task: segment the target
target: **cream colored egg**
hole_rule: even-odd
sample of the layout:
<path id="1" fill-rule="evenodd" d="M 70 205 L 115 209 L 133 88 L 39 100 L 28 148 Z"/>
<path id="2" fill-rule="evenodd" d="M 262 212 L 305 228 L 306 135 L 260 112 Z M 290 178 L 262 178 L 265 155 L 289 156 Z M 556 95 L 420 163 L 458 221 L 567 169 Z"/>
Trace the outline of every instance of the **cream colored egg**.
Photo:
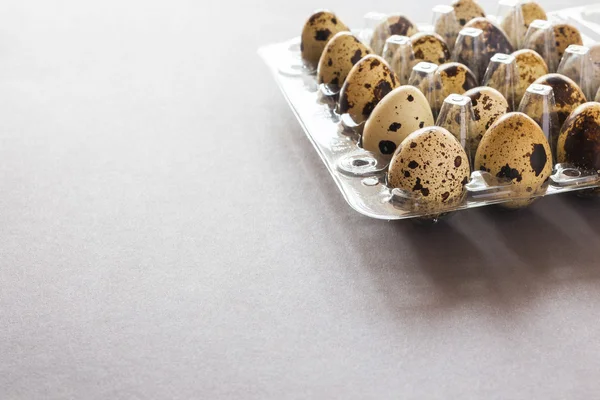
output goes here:
<path id="1" fill-rule="evenodd" d="M 466 193 L 465 184 L 469 182 L 470 172 L 469 161 L 464 150 L 454 136 L 444 128 L 438 127 L 426 127 L 410 134 L 401 144 L 392 158 L 388 172 L 388 185 L 392 188 L 398 188 L 410 194 L 419 207 L 420 212 L 436 213 L 451 205 L 458 205 L 464 200 Z"/>
<path id="2" fill-rule="evenodd" d="M 519 199 L 502 205 L 509 208 L 518 208 L 530 204 L 533 200 L 532 196 L 545 194 L 546 183 L 552 171 L 552 158 L 549 145 L 539 125 L 524 113 L 514 112 L 503 115 L 497 119 L 484 135 L 477 150 L 474 165 L 475 170 L 485 171 L 498 178 L 508 179 L 511 183 L 514 196 Z"/>
<path id="3" fill-rule="evenodd" d="M 415 59 L 415 63 L 422 62 L 428 62 L 436 64 L 444 64 L 450 60 L 450 53 L 447 45 L 441 36 L 435 33 L 420 32 L 410 37 Z"/>
<path id="4" fill-rule="evenodd" d="M 507 101 L 501 93 L 494 89 L 489 87 L 476 87 L 463 94 L 470 98 L 473 112 L 473 120 L 469 130 L 468 143 L 470 154 L 475 155 L 480 142 L 483 136 L 495 121 L 501 116 L 505 114 L 509 111 L 509 106 Z"/>
<path id="5" fill-rule="evenodd" d="M 518 70 L 519 77 L 515 89 L 515 105 L 518 107 L 529 86 L 542 76 L 548 74 L 548 68 L 543 58 L 536 52 L 530 49 L 523 49 L 517 51 L 512 54 L 515 58 Z"/>
<path id="6" fill-rule="evenodd" d="M 348 27 L 339 20 L 335 14 L 329 11 L 318 11 L 311 16 L 304 25 L 301 37 L 301 52 L 302 58 L 310 68 L 317 68 L 320 58 L 325 47 L 335 34 L 342 31 L 349 31 Z"/>
<path id="7" fill-rule="evenodd" d="M 375 54 L 381 55 L 387 39 L 392 35 L 411 36 L 418 32 L 417 26 L 409 19 L 405 16 L 401 15 L 392 15 L 378 25 L 374 30 L 370 45 Z"/>
<path id="8" fill-rule="evenodd" d="M 363 148 L 389 159 L 403 140 L 411 133 L 421 128 L 435 125 L 431 109 L 427 100 L 420 90 L 412 86 L 400 86 L 388 94 L 375 108 L 365 125 L 362 138 Z"/>
<path id="9" fill-rule="evenodd" d="M 329 85 L 331 89 L 336 90 L 340 89 L 353 66 L 365 56 L 372 53 L 371 49 L 363 43 L 350 32 L 338 32 L 327 45 L 324 50 L 319 63 L 317 76 L 319 83 Z"/>
<path id="10" fill-rule="evenodd" d="M 339 107 L 340 114 L 349 114 L 355 123 L 359 124 L 367 120 L 378 103 L 389 93 L 399 85 L 398 79 L 382 57 L 370 54 L 363 58 L 352 68 L 345 81 L 340 92 Z"/>

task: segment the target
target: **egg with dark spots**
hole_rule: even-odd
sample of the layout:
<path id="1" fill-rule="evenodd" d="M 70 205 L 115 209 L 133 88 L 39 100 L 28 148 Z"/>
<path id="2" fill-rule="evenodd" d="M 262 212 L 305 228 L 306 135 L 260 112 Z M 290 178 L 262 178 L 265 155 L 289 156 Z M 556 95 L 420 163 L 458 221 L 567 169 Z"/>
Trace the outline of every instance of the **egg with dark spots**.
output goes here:
<path id="1" fill-rule="evenodd" d="M 543 58 L 536 52 L 530 49 L 523 49 L 517 51 L 512 54 L 515 58 L 518 72 L 518 80 L 515 86 L 515 106 L 518 107 L 529 86 L 542 76 L 548 74 L 548 68 Z"/>
<path id="2" fill-rule="evenodd" d="M 428 62 L 436 64 L 443 64 L 450 60 L 450 52 L 446 43 L 440 35 L 433 33 L 420 32 L 410 37 L 415 59 L 415 63 L 422 62 Z"/>
<path id="3" fill-rule="evenodd" d="M 586 102 L 586 98 L 583 92 L 575 82 L 569 78 L 560 74 L 553 73 L 542 76 L 533 83 L 537 84 L 550 86 L 552 87 L 555 101 L 555 107 L 554 111 L 557 113 L 559 126 L 562 126 L 571 112 L 580 105 Z M 538 114 L 543 111 L 540 107 L 538 111 L 532 110 L 534 114 Z M 537 115 L 533 117 L 538 120 L 542 119 Z"/>
<path id="4" fill-rule="evenodd" d="M 371 54 L 361 59 L 350 71 L 341 89 L 338 110 L 340 114 L 348 114 L 357 125 L 367 120 L 378 103 L 389 93 L 394 89 L 399 86 L 399 82 L 396 76 L 384 59 L 379 56 Z"/>
<path id="5" fill-rule="evenodd" d="M 417 26 L 409 19 L 403 15 L 391 15 L 377 26 L 374 30 L 370 45 L 373 50 L 376 54 L 381 55 L 387 39 L 392 35 L 411 36 L 418 32 Z"/>
<path id="6" fill-rule="evenodd" d="M 486 17 L 485 13 L 482 7 L 474 0 L 456 0 L 451 5 L 453 9 L 453 12 L 442 16 L 436 21 L 434 29 L 436 33 L 443 37 L 446 43 L 452 48 L 461 29 L 469 22 L 473 19 L 479 17 Z"/>
<path id="7" fill-rule="evenodd" d="M 388 185 L 392 188 L 398 188 L 411 194 L 412 198 L 418 203 L 420 212 L 436 213 L 446 207 L 460 205 L 464 200 L 466 193 L 465 184 L 469 182 L 470 172 L 469 161 L 464 150 L 454 136 L 444 128 L 438 127 L 426 127 L 408 135 L 399 146 L 390 163 L 387 178 Z"/>
<path id="8" fill-rule="evenodd" d="M 441 90 L 439 94 L 439 100 L 442 101 L 448 96 L 452 94 L 460 94 L 477 86 L 477 81 L 474 74 L 468 67 L 463 64 L 455 62 L 447 63 L 440 66 L 437 71 L 441 84 Z"/>
<path id="9" fill-rule="evenodd" d="M 330 90 L 339 91 L 352 67 L 365 56 L 372 53 L 371 49 L 362 43 L 359 39 L 349 32 L 338 32 L 332 39 L 325 48 L 320 60 L 317 74 L 319 83 L 328 85 Z"/>
<path id="10" fill-rule="evenodd" d="M 519 36 L 522 40 L 526 34 L 531 23 L 536 20 L 547 20 L 547 15 L 544 9 L 537 3 L 532 1 L 532 2 L 523 3 L 512 8 L 503 20 L 501 26 L 508 35 L 514 47 L 517 45 L 517 36 Z"/>
<path id="11" fill-rule="evenodd" d="M 565 51 L 569 45 L 582 45 L 583 42 L 581 34 L 577 28 L 572 25 L 562 23 L 553 25 L 554 39 L 554 43 L 550 44 L 553 51 L 546 57 L 550 58 L 546 60 L 549 64 L 558 67 L 559 63 L 563 56 Z M 546 44 L 546 34 L 541 30 L 534 35 L 529 41 L 532 42 L 527 46 L 534 49 L 540 54 L 545 54 Z"/>
<path id="12" fill-rule="evenodd" d="M 549 144 L 543 132 L 536 122 L 528 116 L 519 112 L 512 112 L 499 117 L 486 132 L 481 140 L 475 156 L 474 169 L 488 172 L 493 176 L 505 180 L 510 181 L 513 195 L 517 199 L 501 205 L 508 208 L 518 208 L 528 205 L 534 200 L 533 196 L 544 194 L 547 187 L 547 182 L 552 170 L 552 158 Z"/>
<path id="13" fill-rule="evenodd" d="M 568 118 L 562 128 L 559 136 L 557 148 L 557 154 L 558 162 L 563 163 L 569 163 L 586 170 L 600 172 L 600 103 L 596 102 L 590 102 L 577 107 Z"/>
<path id="14" fill-rule="evenodd" d="M 474 28 L 482 30 L 482 35 L 481 44 L 478 44 L 478 38 L 474 38 L 469 36 L 465 36 L 462 48 L 458 52 L 456 60 L 468 66 L 480 75 L 478 79 L 482 79 L 485 72 L 492 57 L 497 53 L 510 54 L 515 51 L 508 37 L 502 29 L 486 18 L 475 18 L 466 24 L 464 28 Z M 481 54 L 478 54 L 480 50 Z"/>
<path id="15" fill-rule="evenodd" d="M 304 25 L 301 37 L 301 54 L 302 58 L 309 68 L 316 69 L 324 49 L 327 44 L 338 32 L 349 31 L 348 27 L 341 21 L 337 17 L 335 14 L 329 11 L 318 11 L 311 16 Z"/>
<path id="16" fill-rule="evenodd" d="M 431 109 L 427 100 L 420 90 L 412 86 L 400 86 L 388 94 L 375 108 L 365 125 L 362 138 L 363 148 L 380 155 L 385 158 L 391 158 L 395 150 L 408 135 L 421 128 L 435 125 Z"/>
<path id="17" fill-rule="evenodd" d="M 505 114 L 509 111 L 509 106 L 507 101 L 501 93 L 495 89 L 488 87 L 476 87 L 463 94 L 471 99 L 473 114 L 473 120 L 469 128 L 467 142 L 469 148 L 470 154 L 475 155 L 480 142 L 483 136 L 496 120 L 501 116 Z"/>

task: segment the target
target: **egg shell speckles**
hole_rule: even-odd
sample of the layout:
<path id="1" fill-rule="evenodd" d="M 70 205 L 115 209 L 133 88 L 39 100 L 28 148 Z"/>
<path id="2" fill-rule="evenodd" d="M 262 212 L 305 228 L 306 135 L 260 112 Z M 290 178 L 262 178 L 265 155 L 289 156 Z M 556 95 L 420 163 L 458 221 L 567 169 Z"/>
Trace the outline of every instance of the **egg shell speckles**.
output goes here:
<path id="1" fill-rule="evenodd" d="M 557 153 L 558 161 L 562 163 L 571 163 L 582 169 L 600 171 L 600 103 L 596 102 L 590 102 L 577 107 L 569 117 L 563 126 L 558 140 Z"/>
<path id="2" fill-rule="evenodd" d="M 301 37 L 301 52 L 302 58 L 309 67 L 313 68 L 317 68 L 321 56 L 326 45 L 336 33 L 343 31 L 349 31 L 348 27 L 336 17 L 336 15 L 328 11 L 318 11 L 311 16 L 304 25 Z"/>
<path id="3" fill-rule="evenodd" d="M 556 105 L 555 106 L 555 110 L 557 113 L 560 127 L 563 124 L 573 110 L 586 101 L 585 95 L 576 83 L 572 80 L 564 75 L 554 73 L 545 75 L 537 79 L 534 83 L 537 84 L 552 86 Z"/>
<path id="4" fill-rule="evenodd" d="M 457 205 L 462 202 L 466 193 L 465 184 L 469 182 L 470 170 L 467 155 L 455 137 L 445 129 L 440 127 L 431 127 L 421 129 L 411 134 L 403 141 L 393 157 L 388 170 L 388 185 L 393 188 L 399 188 L 411 193 L 413 197 L 419 204 L 422 211 L 434 212 L 446 206 Z"/>
<path id="5" fill-rule="evenodd" d="M 442 88 L 439 94 L 441 102 L 442 101 L 451 94 L 460 94 L 477 86 L 477 81 L 474 75 L 470 69 L 461 63 L 454 62 L 441 65 L 438 69 L 437 72 L 440 78 Z"/>
<path id="6" fill-rule="evenodd" d="M 504 19 L 501 26 L 508 35 L 513 45 L 516 45 L 517 34 L 524 35 L 526 34 L 530 24 L 535 20 L 547 20 L 547 15 L 543 8 L 538 3 L 532 2 L 520 4 L 520 12 L 521 16 L 518 15 L 518 6 L 514 7 Z M 517 27 L 518 19 L 522 17 L 522 26 Z"/>
<path id="7" fill-rule="evenodd" d="M 421 32 L 416 34 L 411 37 L 411 42 L 415 59 L 415 63 L 422 62 L 428 62 L 436 64 L 443 64 L 450 60 L 450 53 L 448 47 L 441 36 L 437 34 Z"/>
<path id="8" fill-rule="evenodd" d="M 495 177 L 509 179 L 516 197 L 527 197 L 543 193 L 547 181 L 552 171 L 552 158 L 549 145 L 542 130 L 535 121 L 523 113 L 513 112 L 501 116 L 488 130 L 483 137 L 476 154 L 474 165 L 474 169 L 488 172 Z M 533 200 L 525 199 L 519 199 L 502 205 L 509 208 L 516 208 L 528 205 Z"/>
<path id="9" fill-rule="evenodd" d="M 359 124 L 367 120 L 377 104 L 390 92 L 400 85 L 397 78 L 388 65 L 381 57 L 374 55 L 368 55 L 359 61 L 352 69 L 348 75 L 340 93 L 339 106 L 339 110 L 340 114 L 348 113 L 355 123 Z"/>
<path id="10" fill-rule="evenodd" d="M 478 17 L 485 17 L 485 13 L 482 7 L 473 0 L 457 0 L 452 3 L 453 13 L 444 16 L 436 21 L 435 28 L 435 32 L 442 36 L 446 42 L 453 45 L 457 37 L 460 30 L 471 20 Z"/>
<path id="11" fill-rule="evenodd" d="M 412 86 L 400 86 L 388 94 L 375 108 L 365 125 L 362 138 L 363 148 L 390 159 L 397 148 L 408 135 L 422 128 L 434 125 L 433 116 L 427 100 L 420 90 Z"/>
<path id="12" fill-rule="evenodd" d="M 515 58 L 517 64 L 519 76 L 518 82 L 515 88 L 515 97 L 516 106 L 519 105 L 528 87 L 542 76 L 548 74 L 548 68 L 543 58 L 536 52 L 530 49 L 523 49 L 517 51 L 512 54 Z"/>
<path id="13" fill-rule="evenodd" d="M 464 46 L 462 50 L 457 57 L 457 61 L 467 65 L 473 65 L 474 59 L 477 64 L 477 68 L 483 76 L 491 59 L 496 53 L 511 54 L 514 50 L 512 45 L 504 31 L 499 27 L 486 18 L 475 18 L 466 24 L 464 28 L 474 28 L 483 30 L 483 44 L 480 57 L 477 59 L 475 52 L 476 44 L 474 39 L 470 37 L 465 37 Z"/>
<path id="14" fill-rule="evenodd" d="M 371 49 L 364 44 L 350 32 L 338 32 L 327 45 L 324 50 L 319 63 L 317 76 L 319 84 L 326 84 L 338 89 L 342 86 L 346 78 L 353 66 L 365 56 L 372 53 Z"/>
<path id="15" fill-rule="evenodd" d="M 471 101 L 474 118 L 471 124 L 469 131 L 468 143 L 471 155 L 475 155 L 480 142 L 483 136 L 495 121 L 501 116 L 508 112 L 509 106 L 507 101 L 501 93 L 494 89 L 489 87 L 476 87 L 463 94 L 469 97 Z"/>
<path id="16" fill-rule="evenodd" d="M 409 19 L 402 15 L 394 15 L 390 16 L 376 27 L 373 33 L 370 45 L 375 54 L 381 55 L 387 39 L 392 35 L 411 36 L 418 32 L 417 26 Z"/>
<path id="17" fill-rule="evenodd" d="M 558 24 L 554 26 L 554 31 L 556 42 L 557 49 L 558 53 L 558 60 L 561 59 L 565 51 L 568 46 L 573 44 L 578 45 L 583 45 L 582 37 L 578 29 L 571 25 L 567 24 Z"/>

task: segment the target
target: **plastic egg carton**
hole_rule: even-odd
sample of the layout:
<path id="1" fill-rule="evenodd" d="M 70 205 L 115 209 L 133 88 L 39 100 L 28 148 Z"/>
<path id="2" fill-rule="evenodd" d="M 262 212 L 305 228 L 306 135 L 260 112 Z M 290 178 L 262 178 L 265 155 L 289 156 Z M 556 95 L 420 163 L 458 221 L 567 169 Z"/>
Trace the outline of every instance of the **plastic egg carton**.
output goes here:
<path id="1" fill-rule="evenodd" d="M 265 46 L 259 49 L 259 53 L 266 63 L 303 129 L 327 168 L 347 203 L 358 212 L 372 218 L 390 220 L 425 217 L 432 219 L 449 212 L 507 202 L 512 202 L 562 193 L 600 188 L 600 175 L 595 171 L 585 171 L 570 165 L 556 164 L 550 178 L 540 193 L 524 196 L 514 191 L 510 181 L 500 179 L 484 171 L 473 171 L 470 180 L 466 185 L 467 193 L 462 203 L 437 209 L 432 213 L 430 209 L 420 206 L 419 200 L 402 190 L 389 188 L 386 184 L 389 161 L 371 152 L 364 150 L 361 145 L 361 126 L 356 124 L 346 115 L 339 115 L 336 111 L 335 102 L 325 88 L 319 86 L 315 74 L 307 71 L 300 55 L 300 37 L 288 41 Z M 568 22 L 580 30 L 585 46 L 590 46 L 600 40 L 600 4 L 548 12 L 548 20 L 555 22 Z M 367 41 L 372 32 L 374 22 L 381 19 L 382 14 L 370 13 L 365 16 L 364 28 L 353 33 L 363 41 Z M 457 95 L 446 98 L 440 113 L 459 112 L 464 105 L 464 96 Z M 530 87 L 526 95 L 537 97 L 537 102 L 547 99 L 543 87 L 534 88 Z M 434 7 L 434 23 L 448 8 Z M 420 31 L 433 31 L 433 25 L 419 24 Z M 500 2 L 499 15 L 512 5 Z M 582 86 L 586 84 L 583 80 L 590 79 L 589 72 L 580 76 Z M 576 48 L 573 55 L 575 61 L 579 61 Z M 545 133 L 550 136 L 550 127 L 546 127 Z M 507 61 L 500 58 L 496 61 L 500 63 Z M 486 71 L 476 71 L 482 76 Z M 488 15 L 493 22 L 496 18 Z"/>

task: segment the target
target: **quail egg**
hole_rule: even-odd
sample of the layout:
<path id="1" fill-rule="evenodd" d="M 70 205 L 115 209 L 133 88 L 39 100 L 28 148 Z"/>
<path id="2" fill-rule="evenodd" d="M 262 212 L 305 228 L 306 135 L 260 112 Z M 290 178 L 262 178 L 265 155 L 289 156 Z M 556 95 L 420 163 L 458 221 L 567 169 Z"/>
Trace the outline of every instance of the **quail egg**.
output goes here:
<path id="1" fill-rule="evenodd" d="M 329 40 L 337 33 L 343 31 L 349 31 L 348 27 L 338 19 L 336 15 L 329 11 L 318 11 L 311 16 L 304 25 L 301 37 L 301 52 L 302 58 L 310 68 L 317 68 L 320 58 L 325 47 Z"/>
<path id="2" fill-rule="evenodd" d="M 535 20 L 547 20 L 547 15 L 543 8 L 536 2 L 526 2 L 512 8 L 503 20 L 501 26 L 508 35 L 513 45 L 516 46 L 517 44 L 518 35 L 524 38 L 525 34 L 526 34 L 530 24 Z M 518 23 L 521 26 L 517 26 Z"/>
<path id="3" fill-rule="evenodd" d="M 392 35 L 411 36 L 418 32 L 417 26 L 405 16 L 401 15 L 392 15 L 378 25 L 374 30 L 370 45 L 373 50 L 376 54 L 381 55 L 387 39 Z"/>
<path id="4" fill-rule="evenodd" d="M 560 163 L 571 163 L 578 167 L 588 170 L 592 170 L 600 172 L 600 103 L 596 102 L 590 102 L 579 106 L 574 110 L 563 125 L 559 136 L 557 150 L 557 158 Z"/>
<path id="5" fill-rule="evenodd" d="M 317 74 L 319 83 L 327 85 L 332 91 L 339 91 L 352 67 L 365 56 L 371 53 L 371 50 L 350 32 L 338 32 L 326 46 L 320 60 Z"/>
<path id="6" fill-rule="evenodd" d="M 356 124 L 360 124 L 366 120 L 379 102 L 390 92 L 399 85 L 398 79 L 387 63 L 379 56 L 371 54 L 361 59 L 350 71 L 341 89 L 339 103 L 339 114 L 348 114 Z"/>
<path id="7" fill-rule="evenodd" d="M 542 76 L 533 83 L 552 87 L 555 101 L 555 110 L 558 117 L 559 127 L 563 124 L 571 112 L 577 107 L 587 101 L 583 92 L 575 82 L 569 78 L 560 74 L 553 73 Z"/>
<path id="8" fill-rule="evenodd" d="M 473 28 L 482 30 L 482 44 L 478 47 L 477 39 L 469 36 L 464 37 L 464 42 L 462 47 L 457 55 L 457 61 L 469 66 L 479 74 L 481 79 L 487 68 L 491 58 L 497 53 L 510 54 L 514 51 L 513 47 L 504 31 L 499 27 L 486 18 L 479 17 L 472 20 L 465 25 L 465 28 Z M 480 50 L 482 54 L 477 54 Z"/>
<path id="9" fill-rule="evenodd" d="M 485 171 L 496 177 L 511 180 L 514 196 L 520 199 L 502 204 L 508 208 L 518 208 L 530 204 L 533 200 L 532 196 L 544 194 L 546 187 L 546 183 L 552 171 L 552 158 L 549 144 L 537 123 L 528 116 L 519 112 L 512 112 L 499 117 L 483 136 L 476 153 L 474 168 L 478 170 Z"/>
<path id="10" fill-rule="evenodd" d="M 420 90 L 412 86 L 400 86 L 388 94 L 375 108 L 365 125 L 362 138 L 363 148 L 370 151 L 381 155 L 385 158 L 390 158 L 402 141 L 411 133 L 421 128 L 435 125 L 431 109 L 427 100 Z"/>
<path id="11" fill-rule="evenodd" d="M 505 114 L 509 111 L 509 106 L 507 101 L 502 94 L 495 89 L 488 87 L 476 87 L 463 94 L 469 97 L 471 101 L 473 113 L 473 120 L 470 126 L 469 135 L 467 142 L 469 148 L 470 154 L 475 155 L 480 142 L 483 136 L 495 121 L 501 116 Z"/>
<path id="12" fill-rule="evenodd" d="M 542 76 L 548 74 L 548 68 L 543 58 L 536 52 L 530 49 L 523 49 L 517 51 L 512 54 L 515 58 L 517 64 L 519 77 L 515 89 L 515 104 L 518 106 L 526 92 L 527 88 L 536 80 Z"/>
<path id="13" fill-rule="evenodd" d="M 473 0 L 457 0 L 452 3 L 453 12 L 442 16 L 437 20 L 434 28 L 436 33 L 443 37 L 448 45 L 453 46 L 460 30 L 471 20 L 478 17 L 485 17 L 485 13 L 482 7 Z"/>
<path id="14" fill-rule="evenodd" d="M 400 145 L 393 157 L 390 164 L 387 177 L 389 187 L 398 188 L 409 194 L 419 206 L 420 211 L 434 213 L 448 206 L 461 204 L 466 194 L 465 184 L 469 182 L 470 168 L 466 153 L 454 136 L 444 128 L 438 127 L 426 127 L 408 135 Z"/>
<path id="15" fill-rule="evenodd" d="M 437 72 L 440 78 L 441 85 L 440 100 L 442 101 L 451 94 L 460 94 L 477 86 L 477 81 L 472 71 L 462 63 L 452 62 L 441 65 L 438 69 Z"/>
<path id="16" fill-rule="evenodd" d="M 527 45 L 546 57 L 546 61 L 552 69 L 558 66 L 567 47 L 572 44 L 579 45 L 583 44 L 581 34 L 577 28 L 569 24 L 561 24 L 554 24 L 553 27 L 554 43 L 550 43 L 551 49 L 549 54 L 545 56 L 547 45 L 545 31 L 541 30 L 537 32 L 529 39 L 530 43 Z"/>
<path id="17" fill-rule="evenodd" d="M 410 37 L 416 63 L 421 62 L 428 62 L 436 64 L 443 64 L 450 60 L 450 53 L 447 45 L 441 36 L 435 33 L 420 32 Z"/>

